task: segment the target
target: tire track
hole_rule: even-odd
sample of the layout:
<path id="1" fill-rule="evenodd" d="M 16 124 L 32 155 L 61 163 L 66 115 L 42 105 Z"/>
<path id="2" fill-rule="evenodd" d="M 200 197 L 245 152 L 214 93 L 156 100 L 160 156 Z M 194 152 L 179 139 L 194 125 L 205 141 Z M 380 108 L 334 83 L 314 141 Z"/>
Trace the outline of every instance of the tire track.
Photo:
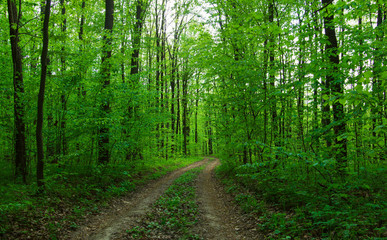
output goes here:
<path id="1" fill-rule="evenodd" d="M 112 205 L 109 209 L 109 211 L 105 211 L 99 215 L 90 220 L 90 224 L 82 227 L 72 234 L 62 239 L 74 239 L 105 240 L 113 239 L 116 234 L 122 232 L 136 225 L 137 221 L 143 217 L 151 206 L 173 182 L 177 178 L 185 172 L 191 169 L 202 165 L 208 162 L 208 158 L 195 163 L 175 171 L 162 178 L 143 187 L 131 195 L 121 200 L 117 203 Z"/>
<path id="2" fill-rule="evenodd" d="M 251 224 L 246 224 L 246 220 L 237 206 L 232 202 L 232 198 L 227 194 L 226 194 L 213 175 L 213 171 L 220 163 L 218 159 L 208 164 L 201 174 L 199 175 L 197 183 L 199 208 L 201 213 L 201 220 L 195 231 L 206 240 L 249 239 L 259 240 L 264 238 L 254 229 L 255 222 L 252 227 Z"/>

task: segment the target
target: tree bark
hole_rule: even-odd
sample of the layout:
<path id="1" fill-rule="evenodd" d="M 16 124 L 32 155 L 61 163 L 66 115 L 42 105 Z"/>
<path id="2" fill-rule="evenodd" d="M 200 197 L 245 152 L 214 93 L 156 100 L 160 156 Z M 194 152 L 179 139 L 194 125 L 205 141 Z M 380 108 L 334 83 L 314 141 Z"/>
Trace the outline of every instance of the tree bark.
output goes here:
<path id="1" fill-rule="evenodd" d="M 38 97 L 37 122 L 36 131 L 37 153 L 37 184 L 40 191 L 44 188 L 44 161 L 43 140 L 42 132 L 43 124 L 43 117 L 44 115 L 43 110 L 44 104 L 45 90 L 47 71 L 47 62 L 49 39 L 48 28 L 49 30 L 49 21 L 51 9 L 51 0 L 46 0 L 44 13 L 43 32 L 43 45 L 41 57 L 41 72 L 40 87 Z"/>
<path id="2" fill-rule="evenodd" d="M 59 153 L 66 155 L 67 153 L 66 129 L 66 120 L 67 106 L 67 102 L 66 93 L 65 95 L 66 88 L 64 87 L 62 88 L 61 101 L 61 105 L 62 109 L 60 122 L 60 128 L 59 149 L 58 147 Z M 60 0 L 61 12 L 62 17 L 63 19 L 61 25 L 62 36 L 65 40 L 66 36 L 67 24 L 65 0 Z M 65 54 L 65 45 L 66 41 L 64 40 L 63 40 L 62 44 L 60 61 L 61 61 L 61 70 L 62 81 L 65 82 L 66 61 Z"/>
<path id="3" fill-rule="evenodd" d="M 145 7 L 144 4 L 145 4 L 143 0 L 136 0 L 135 4 L 136 8 L 136 15 L 133 34 L 132 39 L 132 47 L 133 49 L 131 61 L 131 75 L 135 75 L 139 73 L 139 60 L 140 50 L 141 38 L 143 27 Z"/>
<path id="4" fill-rule="evenodd" d="M 324 21 L 325 34 L 328 40 L 328 42 L 325 47 L 325 51 L 328 56 L 329 64 L 328 70 L 326 76 L 326 81 L 331 87 L 331 93 L 338 98 L 332 105 L 333 114 L 333 118 L 335 123 L 334 127 L 335 139 L 335 153 L 337 164 L 337 170 L 340 175 L 344 176 L 347 163 L 347 142 L 343 135 L 346 130 L 346 126 L 344 108 L 342 103 L 338 100 L 343 96 L 344 90 L 343 83 L 344 85 L 343 79 L 341 79 L 339 69 L 339 65 L 340 61 L 338 53 L 338 45 L 334 23 L 334 17 L 333 13 L 329 12 L 323 17 Z M 329 0 L 322 0 L 323 7 L 332 3 L 333 2 Z M 329 7 L 327 10 L 329 11 Z"/>
<path id="5" fill-rule="evenodd" d="M 376 133 L 375 128 L 379 125 L 383 125 L 383 90 L 381 84 L 381 78 L 383 58 L 379 45 L 382 45 L 382 40 L 384 36 L 384 32 L 382 28 L 383 24 L 383 12 L 382 8 L 383 8 L 382 4 L 378 3 L 377 25 L 375 29 L 376 37 L 376 46 L 374 50 L 373 74 L 372 86 L 372 90 L 373 94 L 376 98 L 376 106 L 372 110 L 372 115 L 373 120 L 372 125 L 372 130 L 373 142 L 377 142 L 377 139 L 382 135 Z M 371 148 L 378 152 L 374 160 L 377 161 L 377 157 L 384 161 L 385 157 L 386 152 L 381 151 L 377 149 L 377 144 L 373 143 Z"/>
<path id="6" fill-rule="evenodd" d="M 19 27 L 21 14 L 21 1 L 19 1 L 19 10 L 17 9 L 16 4 L 16 0 L 7 0 L 10 30 L 10 36 L 12 56 L 13 66 L 13 74 L 14 96 L 14 129 L 15 141 L 14 145 L 15 157 L 15 179 L 21 177 L 23 182 L 26 183 L 27 171 L 26 144 L 25 127 L 24 118 L 25 114 L 24 97 L 24 86 L 23 77 L 22 58 L 21 49 L 19 45 L 20 41 Z"/>
<path id="7" fill-rule="evenodd" d="M 272 130 L 271 128 L 272 134 L 272 142 L 274 142 L 274 146 L 277 147 L 279 146 L 278 137 L 277 111 L 277 107 L 275 93 L 276 89 L 275 84 L 275 78 L 274 59 L 275 61 L 274 48 L 275 45 L 274 40 L 274 35 L 273 37 L 271 32 L 269 38 L 269 76 L 270 87 L 271 101 L 270 99 L 271 105 L 271 120 L 272 120 L 271 124 Z M 274 0 L 272 0 L 269 4 L 269 23 L 273 23 L 274 21 Z M 275 157 L 277 160 L 278 156 L 275 152 Z"/>
<path id="8" fill-rule="evenodd" d="M 139 83 L 140 78 L 138 74 L 140 69 L 140 55 L 141 39 L 145 14 L 145 5 L 144 0 L 135 0 L 136 13 L 135 22 L 133 27 L 132 42 L 132 47 L 133 51 L 131 57 L 131 66 L 130 70 L 131 78 L 131 87 L 136 90 L 139 86 L 140 82 Z M 126 159 L 134 159 L 138 156 L 142 156 L 140 150 L 136 145 L 135 149 L 131 149 L 131 151 L 128 151 L 126 155 Z M 133 118 L 137 118 L 137 114 L 139 106 L 134 104 L 136 103 L 131 103 L 128 110 L 129 114 L 129 117 Z"/>
<path id="9" fill-rule="evenodd" d="M 114 0 L 105 0 L 105 33 L 103 37 L 102 69 L 101 74 L 102 74 L 103 82 L 102 88 L 106 91 L 110 84 L 110 72 L 111 66 L 110 59 L 112 55 L 112 35 L 113 25 L 114 17 L 113 19 L 114 5 Z M 101 164 L 105 164 L 109 162 L 110 158 L 109 145 L 110 139 L 109 132 L 109 128 L 106 123 L 102 123 L 99 128 L 98 149 L 98 162 Z M 110 112 L 110 104 L 109 97 L 105 95 L 105 98 L 101 105 L 101 110 L 105 118 L 107 118 Z"/>
<path id="10" fill-rule="evenodd" d="M 182 77 L 182 100 L 183 114 L 182 118 L 183 132 L 183 153 L 186 157 L 189 153 L 188 154 L 189 135 L 190 131 L 188 119 L 188 80 L 189 76 L 188 75 L 188 71 L 187 67 L 186 67 Z M 187 61 L 186 64 L 188 65 Z"/>

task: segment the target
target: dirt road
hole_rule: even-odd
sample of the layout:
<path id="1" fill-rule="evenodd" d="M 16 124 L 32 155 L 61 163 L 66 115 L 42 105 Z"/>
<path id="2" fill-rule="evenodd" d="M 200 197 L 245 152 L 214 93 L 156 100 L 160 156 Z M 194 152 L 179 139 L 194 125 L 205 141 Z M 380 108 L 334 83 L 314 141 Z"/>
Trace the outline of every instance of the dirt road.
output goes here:
<path id="1" fill-rule="evenodd" d="M 202 173 L 199 175 L 197 183 L 198 187 L 198 200 L 202 219 L 197 227 L 198 235 L 202 236 L 204 239 L 219 240 L 234 239 L 232 240 L 241 239 L 252 239 L 256 240 L 264 238 L 256 231 L 256 222 L 241 212 L 239 208 L 235 204 L 231 196 L 225 193 L 224 189 L 214 176 L 214 168 L 220 164 L 218 158 L 206 166 Z"/>
<path id="2" fill-rule="evenodd" d="M 78 230 L 69 236 L 66 236 L 62 239 L 76 239 L 83 240 L 87 239 L 94 240 L 104 240 L 113 239 L 114 235 L 135 226 L 137 220 L 142 218 L 150 207 L 153 204 L 175 179 L 185 172 L 191 169 L 202 165 L 208 162 L 208 158 L 198 162 L 197 162 L 186 167 L 175 171 L 158 180 L 151 183 L 145 186 L 129 196 L 125 198 L 121 199 L 114 203 L 107 209 L 100 214 L 89 219 L 88 224 L 79 228 Z"/>
<path id="3" fill-rule="evenodd" d="M 200 220 L 194 230 L 198 235 L 205 239 L 262 239 L 250 225 L 246 224 L 246 220 L 232 201 L 231 197 L 224 193 L 224 191 L 213 175 L 213 171 L 216 166 L 220 164 L 218 159 L 211 161 L 208 158 L 201 161 L 175 171 L 162 178 L 151 183 L 127 197 L 116 201 L 107 209 L 96 216 L 91 217 L 86 225 L 81 227 L 69 236 L 64 236 L 64 239 L 79 239 L 102 240 L 113 239 L 128 229 L 135 227 L 138 223 L 152 207 L 152 205 L 172 183 L 177 178 L 185 172 L 193 168 L 206 164 L 206 167 L 199 176 L 196 182 L 198 191 L 198 200 L 200 211 Z"/>

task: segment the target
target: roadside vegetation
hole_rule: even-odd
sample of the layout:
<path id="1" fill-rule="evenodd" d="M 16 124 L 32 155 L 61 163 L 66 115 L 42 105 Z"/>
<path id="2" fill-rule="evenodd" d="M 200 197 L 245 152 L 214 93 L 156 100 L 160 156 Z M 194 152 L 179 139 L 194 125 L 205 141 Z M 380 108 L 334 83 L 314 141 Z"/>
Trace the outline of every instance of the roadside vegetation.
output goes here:
<path id="1" fill-rule="evenodd" d="M 200 160 L 199 156 L 188 158 L 179 158 L 160 161 L 160 160 L 138 162 L 134 165 L 101 165 L 82 167 L 78 166 L 74 167 L 68 166 L 50 165 L 47 170 L 46 185 L 46 192 L 42 195 L 37 195 L 36 185 L 15 184 L 3 178 L 0 185 L 0 239 L 55 239 L 63 232 L 77 228 L 79 223 L 89 214 L 96 213 L 108 205 L 113 198 L 122 196 L 138 188 L 153 179 L 157 179 L 169 172 Z"/>
<path id="2" fill-rule="evenodd" d="M 317 184 L 322 181 L 315 176 L 308 178 L 302 175 L 289 174 L 290 171 L 273 170 L 263 163 L 257 163 L 243 165 L 232 170 L 223 164 L 218 170 L 218 176 L 226 186 L 226 190 L 234 196 L 235 200 L 244 211 L 257 219 L 257 228 L 264 232 L 268 239 L 371 239 L 385 239 L 387 235 L 386 223 L 387 217 L 386 210 L 387 204 L 386 187 L 386 170 L 382 168 L 368 172 L 364 170 L 360 179 L 357 175 L 348 176 L 347 181 L 341 184 L 331 183 Z"/>

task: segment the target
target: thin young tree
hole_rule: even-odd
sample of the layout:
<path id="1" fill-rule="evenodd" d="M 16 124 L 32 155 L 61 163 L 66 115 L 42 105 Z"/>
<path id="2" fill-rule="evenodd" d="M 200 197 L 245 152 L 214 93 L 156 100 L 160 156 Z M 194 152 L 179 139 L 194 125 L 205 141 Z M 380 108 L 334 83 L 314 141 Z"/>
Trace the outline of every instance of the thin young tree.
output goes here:
<path id="1" fill-rule="evenodd" d="M 327 83 L 331 88 L 331 92 L 336 98 L 341 98 L 344 92 L 344 81 L 340 76 L 339 65 L 340 61 L 338 51 L 338 44 L 334 22 L 334 16 L 333 11 L 329 11 L 329 6 L 334 1 L 326 0 L 322 0 L 323 5 L 328 12 L 323 16 L 324 24 L 325 34 L 328 40 L 325 47 L 325 51 L 328 56 L 328 70 L 326 75 L 326 79 Z M 335 153 L 337 164 L 337 170 L 341 176 L 344 176 L 347 163 L 347 140 L 343 136 L 346 130 L 345 113 L 343 104 L 339 101 L 334 101 L 332 105 L 334 123 L 335 145 Z"/>
<path id="2" fill-rule="evenodd" d="M 102 87 L 105 91 L 109 87 L 110 83 L 110 72 L 111 66 L 110 59 L 112 55 L 112 41 L 113 23 L 114 19 L 113 15 L 114 9 L 114 0 L 105 0 L 105 27 L 104 25 L 105 32 L 103 38 L 102 68 L 101 73 L 103 80 Z M 98 150 L 98 161 L 100 164 L 104 164 L 108 163 L 110 159 L 109 146 L 110 139 L 109 132 L 109 128 L 106 123 L 102 123 L 102 126 L 99 127 Z M 105 96 L 105 98 L 101 104 L 101 112 L 107 117 L 110 112 L 110 103 L 108 97 Z"/>
<path id="3" fill-rule="evenodd" d="M 37 153 L 37 169 L 36 167 L 37 175 L 37 184 L 40 191 L 44 188 L 44 162 L 43 139 L 42 131 L 43 127 L 43 118 L 44 114 L 43 113 L 44 103 L 45 91 L 47 72 L 47 61 L 49 40 L 49 36 L 48 32 L 49 28 L 49 21 L 51 9 L 51 0 L 46 0 L 45 4 L 44 13 L 44 18 L 42 31 L 43 33 L 43 45 L 41 57 L 41 72 L 40 87 L 38 96 L 37 119 L 36 131 Z"/>

